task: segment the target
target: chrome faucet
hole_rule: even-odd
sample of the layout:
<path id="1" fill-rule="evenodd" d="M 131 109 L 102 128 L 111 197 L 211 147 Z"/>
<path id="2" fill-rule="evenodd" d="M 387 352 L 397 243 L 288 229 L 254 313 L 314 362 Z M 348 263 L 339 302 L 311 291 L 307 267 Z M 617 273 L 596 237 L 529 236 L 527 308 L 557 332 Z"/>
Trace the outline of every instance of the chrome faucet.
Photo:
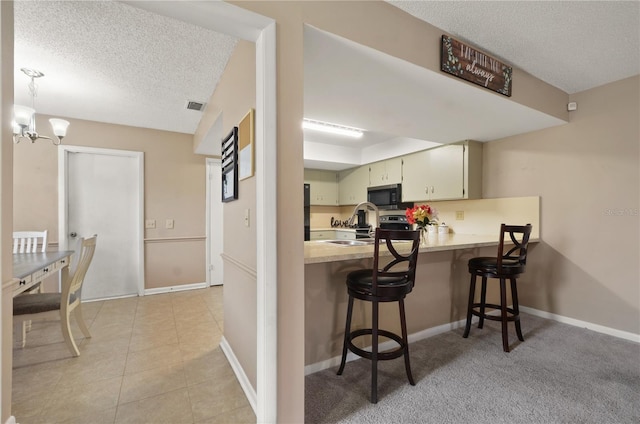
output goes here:
<path id="1" fill-rule="evenodd" d="M 375 212 L 375 225 L 371 228 L 369 233 L 370 237 L 375 237 L 375 228 L 379 227 L 379 210 L 376 205 L 370 202 L 361 202 L 355 207 L 351 217 L 348 219 L 349 226 L 353 226 L 353 222 L 359 210 L 371 210 Z"/>

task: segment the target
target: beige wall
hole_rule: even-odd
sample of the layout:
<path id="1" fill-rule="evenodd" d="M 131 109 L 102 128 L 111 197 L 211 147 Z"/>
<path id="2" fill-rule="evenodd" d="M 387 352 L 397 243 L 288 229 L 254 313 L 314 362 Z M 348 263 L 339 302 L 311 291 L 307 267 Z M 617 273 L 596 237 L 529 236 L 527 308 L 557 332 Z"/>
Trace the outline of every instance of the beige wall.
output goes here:
<path id="1" fill-rule="evenodd" d="M 0 271 L 2 286 L 11 281 L 12 277 L 11 235 L 12 231 L 12 156 L 11 125 L 13 106 L 13 2 L 1 1 L 0 6 L 0 151 L 0 259 Z M 2 334 L 0 356 L 1 361 L 0 376 L 1 385 L 0 390 L 1 399 L 0 408 L 0 422 L 5 423 L 11 414 L 12 360 L 12 312 L 12 289 L 1 290 L 0 299 L 1 328 Z"/>
<path id="2" fill-rule="evenodd" d="M 242 367 L 244 372 L 255 390 L 256 386 L 257 350 L 257 322 L 256 307 L 257 303 L 256 278 L 256 232 L 255 228 L 256 198 L 256 177 L 250 177 L 239 182 L 238 199 L 223 204 L 223 230 L 224 290 L 224 336 Z M 216 120 L 221 118 L 223 136 L 229 133 L 243 118 L 251 108 L 255 108 L 256 80 L 255 44 L 247 41 L 239 41 L 212 96 L 209 101 L 203 117 L 194 136 L 194 149 L 198 146 Z M 249 227 L 245 226 L 244 219 L 246 210 L 249 214 Z"/>
<path id="3" fill-rule="evenodd" d="M 73 119 L 69 119 L 71 125 L 63 144 L 144 152 L 144 188 L 145 218 L 156 219 L 157 228 L 145 230 L 145 289 L 205 282 L 206 278 L 205 245 L 205 157 L 192 154 L 192 135 Z M 23 141 L 14 146 L 14 230 L 39 229 L 48 229 L 50 241 L 56 244 L 58 237 L 58 193 L 57 186 L 58 164 L 58 149 L 46 140 L 33 143 Z M 44 135 L 49 133 L 48 116 L 37 115 L 37 126 Z M 169 218 L 174 220 L 174 229 L 164 229 L 164 221 Z M 190 241 L 175 240 L 183 237 L 193 237 Z"/>
<path id="4" fill-rule="evenodd" d="M 640 335 L 639 235 L 640 141 L 639 119 L 640 77 L 636 76 L 573 95 L 570 100 L 578 103 L 578 110 L 571 113 L 570 123 L 563 126 L 499 140 L 484 145 L 483 196 L 490 197 L 537 195 L 541 197 L 541 242 L 531 256 L 527 273 L 522 277 L 520 296 L 522 305 Z"/>

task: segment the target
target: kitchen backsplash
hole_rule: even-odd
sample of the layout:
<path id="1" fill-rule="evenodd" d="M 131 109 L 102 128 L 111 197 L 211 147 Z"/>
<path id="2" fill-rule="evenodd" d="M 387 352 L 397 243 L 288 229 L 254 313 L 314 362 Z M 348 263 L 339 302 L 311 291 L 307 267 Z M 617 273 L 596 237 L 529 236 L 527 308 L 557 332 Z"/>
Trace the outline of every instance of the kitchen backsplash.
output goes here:
<path id="1" fill-rule="evenodd" d="M 438 222 L 448 225 L 451 233 L 472 234 L 498 234 L 500 223 L 521 224 L 531 223 L 533 227 L 532 238 L 539 238 L 540 230 L 540 200 L 538 196 L 528 197 L 446 201 L 424 202 L 416 202 L 416 204 L 428 204 L 436 208 L 438 212 Z M 310 206 L 310 221 L 311 229 L 327 229 L 331 227 L 331 218 L 342 220 L 350 219 L 354 206 Z M 382 211 L 382 214 L 397 213 L 405 213 L 401 211 Z"/>
<path id="2" fill-rule="evenodd" d="M 331 218 L 342 220 L 346 220 L 350 218 L 353 211 L 353 206 L 310 206 L 310 225 L 311 229 L 326 229 L 331 227 Z"/>

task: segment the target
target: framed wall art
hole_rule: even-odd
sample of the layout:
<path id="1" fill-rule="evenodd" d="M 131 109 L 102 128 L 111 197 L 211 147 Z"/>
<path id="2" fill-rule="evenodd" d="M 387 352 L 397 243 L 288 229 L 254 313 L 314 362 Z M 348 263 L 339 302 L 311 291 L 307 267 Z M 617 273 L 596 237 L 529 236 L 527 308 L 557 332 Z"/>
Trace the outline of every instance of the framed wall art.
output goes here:
<path id="1" fill-rule="evenodd" d="M 234 127 L 232 131 L 222 140 L 221 152 L 222 186 L 222 201 L 227 202 L 238 199 L 238 127 Z"/>
<path id="2" fill-rule="evenodd" d="M 488 89 L 504 95 L 510 97 L 512 90 L 512 79 L 513 71 L 511 67 L 484 53 L 460 41 L 446 35 L 442 35 L 441 60 L 441 70 L 462 79 L 484 87 Z"/>
<path id="3" fill-rule="evenodd" d="M 241 121 L 238 126 L 238 143 L 239 179 L 242 180 L 254 176 L 254 164 L 255 160 L 254 145 L 254 109 L 250 109 L 249 111 Z"/>

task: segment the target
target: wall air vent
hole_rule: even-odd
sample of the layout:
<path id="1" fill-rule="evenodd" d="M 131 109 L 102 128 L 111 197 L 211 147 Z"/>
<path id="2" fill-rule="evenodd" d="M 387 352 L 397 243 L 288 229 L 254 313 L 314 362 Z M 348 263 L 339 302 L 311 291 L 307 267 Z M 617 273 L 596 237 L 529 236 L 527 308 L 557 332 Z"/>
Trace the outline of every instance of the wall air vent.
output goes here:
<path id="1" fill-rule="evenodd" d="M 198 102 L 194 101 L 187 101 L 187 107 L 185 107 L 189 110 L 201 111 L 204 109 L 205 105 L 205 103 Z"/>

